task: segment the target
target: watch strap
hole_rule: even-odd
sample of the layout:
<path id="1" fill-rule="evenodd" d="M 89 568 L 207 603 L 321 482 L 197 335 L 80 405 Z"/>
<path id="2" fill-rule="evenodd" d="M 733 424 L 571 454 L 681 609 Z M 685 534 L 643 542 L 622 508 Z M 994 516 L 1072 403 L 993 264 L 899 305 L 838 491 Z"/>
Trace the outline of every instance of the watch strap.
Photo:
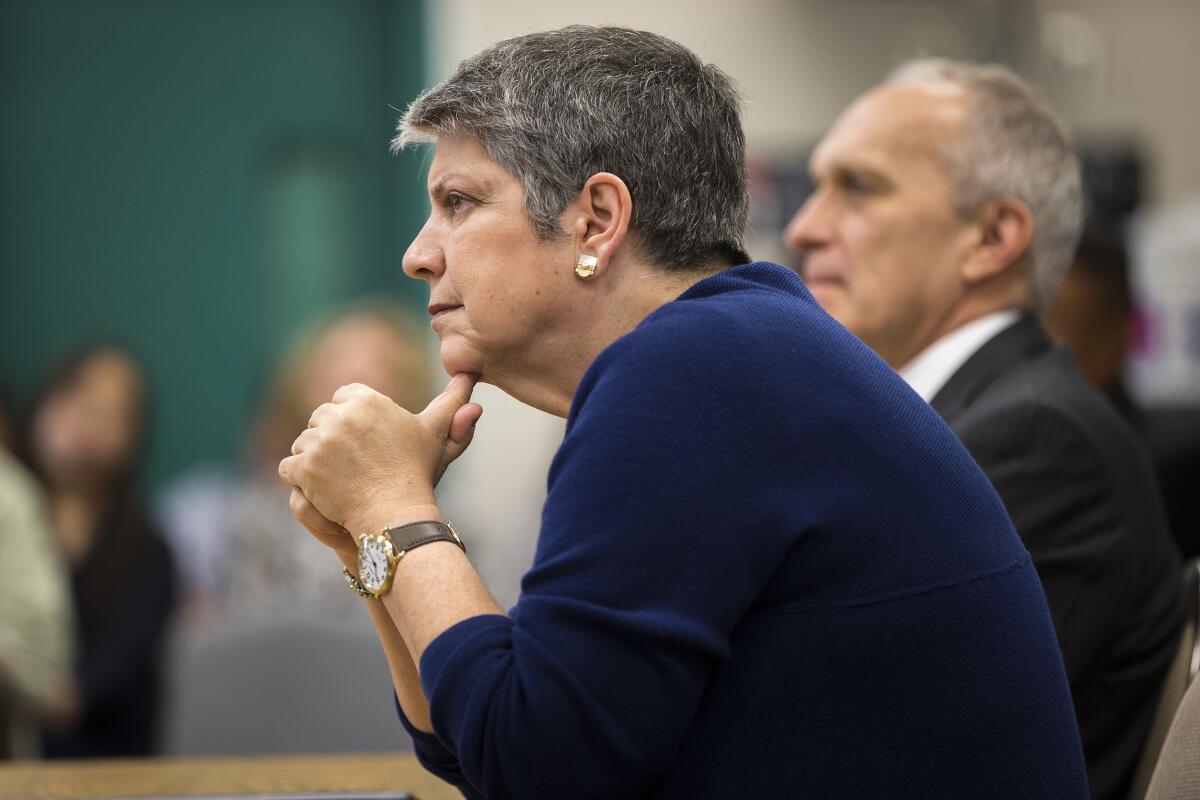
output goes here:
<path id="1" fill-rule="evenodd" d="M 355 591 L 359 596 L 370 599 L 378 599 L 376 595 L 366 588 L 359 578 L 351 573 L 348 568 L 343 568 L 343 575 L 347 583 L 353 591 Z"/>
<path id="2" fill-rule="evenodd" d="M 399 557 L 420 546 L 439 541 L 446 541 L 456 545 L 465 552 L 465 547 L 457 532 L 449 522 L 427 521 L 421 521 L 386 529 L 383 533 L 391 541 Z"/>

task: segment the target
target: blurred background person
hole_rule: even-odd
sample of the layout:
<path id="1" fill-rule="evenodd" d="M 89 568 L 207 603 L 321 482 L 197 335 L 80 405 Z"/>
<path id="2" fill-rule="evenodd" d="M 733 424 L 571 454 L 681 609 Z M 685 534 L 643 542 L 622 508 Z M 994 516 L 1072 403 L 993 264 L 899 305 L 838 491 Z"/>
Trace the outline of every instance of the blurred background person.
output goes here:
<path id="1" fill-rule="evenodd" d="M 133 479 L 145 434 L 147 410 L 146 378 L 138 360 L 119 345 L 104 343 L 87 346 L 61 363 L 50 375 L 32 410 L 27 454 L 46 491 L 52 535 L 70 570 L 73 605 L 80 633 L 75 669 L 81 713 L 73 726 L 45 732 L 43 744 L 46 756 L 73 758 L 146 755 L 154 751 L 161 678 L 160 652 L 174 602 L 174 569 L 169 551 L 144 510 Z"/>
<path id="2" fill-rule="evenodd" d="M 434 393 L 432 338 L 397 301 L 376 296 L 340 305 L 316 317 L 291 336 L 266 377 L 238 464 L 208 464 L 183 473 L 162 495 L 158 509 L 180 569 L 184 604 L 169 650 L 164 747 L 172 755 L 229 753 L 348 752 L 374 748 L 397 734 L 392 710 L 365 693 L 348 698 L 328 679 L 331 672 L 366 685 L 387 685 L 387 664 L 379 660 L 374 632 L 325 548 L 312 539 L 288 511 L 288 493 L 277 477 L 277 462 L 288 454 L 295 431 L 306 426 L 311 408 L 329 400 L 341 384 L 365 383 L 410 410 L 422 409 Z M 472 559 L 499 595 L 515 602 L 519 580 L 532 558 L 532 536 L 523 516 L 505 513 L 505 507 L 477 497 L 464 480 L 447 505 L 458 521 L 497 520 L 472 549 Z M 505 499 L 513 506 L 525 498 L 530 482 L 544 492 L 544 475 L 523 481 L 507 463 L 502 476 L 513 490 Z M 489 453 L 485 439 L 476 458 L 486 479 L 496 474 L 496 442 Z M 229 702 L 213 705 L 214 693 Z"/>
<path id="3" fill-rule="evenodd" d="M 1085 227 L 1075 256 L 1044 318 L 1052 337 L 1070 345 L 1086 378 L 1109 399 L 1143 441 L 1154 464 L 1162 493 L 1170 527 L 1184 557 L 1200 555 L 1200 423 L 1200 410 L 1184 407 L 1145 407 L 1134 400 L 1127 386 L 1127 365 L 1140 331 L 1130 272 L 1130 264 L 1125 227 L 1117 220 L 1092 218 Z"/>
<path id="4" fill-rule="evenodd" d="M 814 151 L 809 165 L 817 187 L 785 231 L 788 244 L 804 257 L 802 273 L 817 302 L 885 359 L 944 418 L 987 474 L 1034 560 L 1052 613 L 1081 731 L 1092 796 L 1098 800 L 1124 798 L 1129 789 L 1183 621 L 1180 558 L 1169 533 L 1151 465 L 1130 429 L 1088 384 L 1067 349 L 1052 347 L 1035 316 L 1048 302 L 1074 252 L 1083 218 L 1080 170 L 1064 125 L 1019 77 L 1006 68 L 943 60 L 907 63 L 848 107 Z"/>
<path id="5" fill-rule="evenodd" d="M 288 490 L 277 477 L 278 462 L 289 454 L 294 431 L 305 428 L 311 409 L 329 400 L 341 385 L 360 382 L 393 399 L 397 404 L 416 413 L 434 396 L 427 349 L 411 319 L 398 307 L 381 299 L 354 304 L 311 326 L 289 349 L 268 392 L 250 441 L 250 470 L 232 500 L 222 617 L 278 618 L 282 615 L 360 616 L 358 599 L 348 592 L 339 570 L 330 566 L 327 550 L 309 536 L 287 509 Z"/>
<path id="6" fill-rule="evenodd" d="M 36 482 L 10 451 L 13 440 L 10 434 L 0 446 L 0 759 L 37 755 L 36 732 L 40 723 L 56 726 L 71 725 L 78 712 L 77 692 L 70 669 L 74 634 L 66 576 L 45 516 L 44 500 Z M 0 408 L 0 431 L 8 432 L 16 429 L 7 404 Z"/>
<path id="7" fill-rule="evenodd" d="M 1103 393 L 1128 420 L 1134 418 L 1135 406 L 1125 386 L 1125 364 L 1136 335 L 1136 321 L 1127 250 L 1120 224 L 1113 221 L 1091 218 L 1084 227 L 1076 252 L 1044 316 L 1048 331 L 1057 339 L 1070 345 L 1081 370 L 1090 383 Z"/>
<path id="8" fill-rule="evenodd" d="M 271 373 L 245 447 L 244 469 L 205 467 L 183 475 L 163 493 L 158 508 L 181 573 L 185 623 L 201 627 L 231 619 L 310 615 L 341 618 L 349 611 L 358 619 L 356 598 L 347 594 L 339 572 L 329 570 L 324 548 L 315 544 L 286 508 L 287 495 L 276 474 L 278 461 L 287 456 L 295 430 L 305 427 L 310 409 L 328 400 L 340 385 L 357 382 L 369 385 L 412 412 L 422 409 L 434 393 L 431 340 L 401 304 L 378 297 L 358 301 L 323 315 L 295 335 Z M 471 552 L 473 561 L 502 602 L 515 603 L 520 576 L 532 560 L 532 536 L 518 524 L 494 523 L 494 537 L 481 538 Z M 494 520 L 495 506 L 473 498 L 467 481 L 447 481 L 447 502 L 456 520 Z M 481 471 L 494 472 L 498 443 L 478 442 Z M 531 479 L 517 479 L 512 493 L 524 500 L 524 489 Z"/>
<path id="9" fill-rule="evenodd" d="M 181 478 L 160 504 L 170 543 L 180 561 L 186 608 L 171 644 L 165 746 L 171 754 L 309 752 L 343 752 L 373 747 L 396 726 L 387 706 L 349 702 L 328 680 L 332 672 L 367 684 L 378 678 L 386 685 L 386 667 L 375 660 L 378 645 L 339 569 L 288 511 L 288 490 L 277 480 L 277 462 L 290 452 L 290 432 L 307 424 L 311 404 L 326 402 L 343 383 L 361 381 L 406 407 L 419 410 L 432 395 L 430 350 L 404 307 L 380 298 L 367 298 L 322 314 L 294 335 L 269 375 L 239 466 L 222 470 L 209 467 Z M 380 676 L 367 669 L 353 674 L 346 671 L 346 662 L 379 667 Z M 215 693 L 228 702 L 213 706 Z"/>
<path id="10" fill-rule="evenodd" d="M 342 613 L 347 604 L 341 575 L 311 557 L 324 549 L 314 545 L 286 508 L 286 493 L 275 476 L 278 460 L 287 455 L 290 444 L 289 431 L 306 424 L 308 404 L 324 402 L 344 382 L 361 382 L 378 389 L 406 407 L 421 408 L 431 395 L 430 361 L 414 323 L 399 304 L 379 298 L 370 298 L 324 314 L 297 332 L 271 371 L 246 440 L 242 465 L 234 469 L 207 467 L 182 475 L 160 498 L 159 511 L 180 567 L 185 622 L 203 625 L 231 618 Z"/>

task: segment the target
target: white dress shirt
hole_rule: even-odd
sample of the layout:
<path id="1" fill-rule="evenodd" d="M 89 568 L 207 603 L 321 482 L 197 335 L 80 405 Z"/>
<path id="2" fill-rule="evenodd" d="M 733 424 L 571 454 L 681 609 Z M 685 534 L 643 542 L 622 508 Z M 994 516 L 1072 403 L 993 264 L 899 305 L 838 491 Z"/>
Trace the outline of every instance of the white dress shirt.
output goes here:
<path id="1" fill-rule="evenodd" d="M 941 390 L 957 370 L 985 344 L 1002 331 L 1016 322 L 1020 316 L 1020 311 L 1011 309 L 994 312 L 975 319 L 937 340 L 898 370 L 899 374 L 927 403 Z"/>

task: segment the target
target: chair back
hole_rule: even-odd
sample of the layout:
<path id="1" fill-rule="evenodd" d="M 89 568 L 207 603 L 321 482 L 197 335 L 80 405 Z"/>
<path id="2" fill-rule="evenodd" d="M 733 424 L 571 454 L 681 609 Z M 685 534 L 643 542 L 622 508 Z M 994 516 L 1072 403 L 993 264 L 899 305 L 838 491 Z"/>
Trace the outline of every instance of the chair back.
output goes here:
<path id="1" fill-rule="evenodd" d="M 1195 678 L 1200 669 L 1200 558 L 1192 558 L 1185 566 L 1183 585 L 1185 596 L 1185 620 L 1178 647 L 1165 677 L 1158 705 L 1131 787 L 1130 800 L 1177 798 L 1200 798 L 1200 691 Z"/>
<path id="2" fill-rule="evenodd" d="M 293 619 L 238 623 L 203 633 L 181 632 L 173 643 L 165 729 L 167 755 L 202 755 L 276 753 L 330 753 L 360 751 L 405 751 L 412 746 L 395 713 L 390 670 L 373 628 L 366 624 L 341 624 Z"/>

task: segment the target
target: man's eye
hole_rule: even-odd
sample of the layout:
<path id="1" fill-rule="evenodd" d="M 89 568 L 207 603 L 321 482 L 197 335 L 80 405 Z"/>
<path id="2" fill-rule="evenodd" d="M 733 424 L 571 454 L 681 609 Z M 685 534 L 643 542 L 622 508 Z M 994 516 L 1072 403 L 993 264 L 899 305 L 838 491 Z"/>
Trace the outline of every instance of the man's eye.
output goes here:
<path id="1" fill-rule="evenodd" d="M 450 193 L 447 197 L 446 204 L 452 214 L 456 214 L 470 202 L 468 198 L 458 193 Z"/>
<path id="2" fill-rule="evenodd" d="M 857 176 L 852 175 L 848 175 L 843 178 L 843 187 L 846 191 L 857 194 L 870 192 L 872 188 L 869 183 Z"/>

